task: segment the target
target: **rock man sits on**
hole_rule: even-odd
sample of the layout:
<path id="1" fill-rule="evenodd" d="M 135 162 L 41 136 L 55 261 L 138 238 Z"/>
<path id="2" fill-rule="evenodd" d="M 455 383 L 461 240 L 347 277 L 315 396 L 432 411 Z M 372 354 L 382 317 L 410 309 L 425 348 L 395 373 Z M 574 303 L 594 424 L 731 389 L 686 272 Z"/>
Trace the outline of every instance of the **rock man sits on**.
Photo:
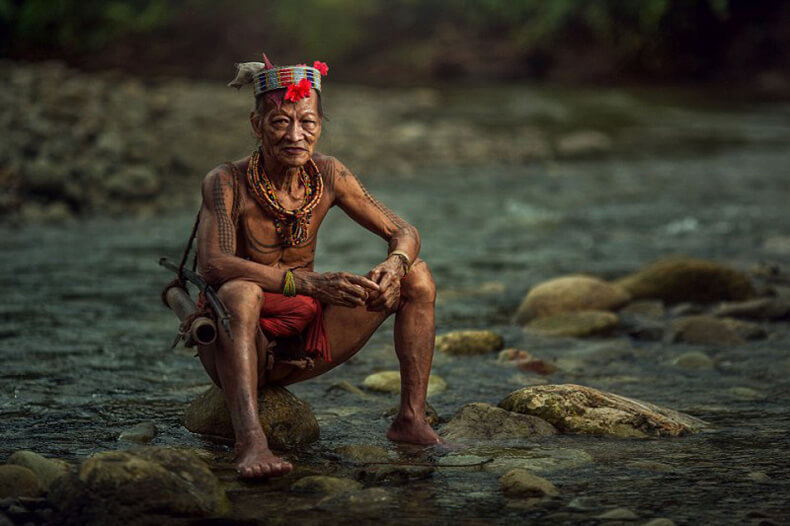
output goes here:
<path id="1" fill-rule="evenodd" d="M 435 339 L 435 285 L 425 261 L 419 259 L 420 237 L 416 229 L 373 197 L 339 160 L 314 151 L 322 132 L 321 77 L 328 72 L 325 64 L 274 67 L 264 55 L 264 63 L 252 62 L 237 65 L 237 75 L 230 87 L 253 83 L 256 105 L 249 118 L 260 146 L 248 157 L 216 167 L 204 179 L 197 237 L 199 271 L 216 290 L 230 313 L 233 339 L 222 329 L 215 344 L 199 347 L 199 357 L 210 377 L 223 390 L 235 433 L 236 468 L 242 477 L 264 477 L 288 473 L 294 466 L 272 453 L 258 419 L 257 392 L 265 384 L 287 385 L 312 378 L 334 368 L 354 355 L 388 316 L 395 313 L 395 348 L 400 364 L 402 390 L 399 410 L 386 434 L 390 440 L 426 445 L 441 443 L 437 435 L 425 420 L 424 407 Z M 388 256 L 364 276 L 343 272 L 318 273 L 313 271 L 318 231 L 330 207 L 337 206 L 358 223 L 388 243 Z"/>

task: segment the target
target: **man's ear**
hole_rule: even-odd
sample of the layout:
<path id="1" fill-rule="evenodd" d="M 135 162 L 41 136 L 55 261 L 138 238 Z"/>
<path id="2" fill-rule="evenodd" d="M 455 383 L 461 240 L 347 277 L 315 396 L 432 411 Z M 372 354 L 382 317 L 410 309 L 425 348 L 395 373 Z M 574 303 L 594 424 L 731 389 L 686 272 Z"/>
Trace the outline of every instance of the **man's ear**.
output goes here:
<path id="1" fill-rule="evenodd" d="M 263 118 L 256 110 L 252 110 L 250 114 L 250 120 L 252 128 L 256 136 L 260 139 L 262 139 L 263 133 Z"/>

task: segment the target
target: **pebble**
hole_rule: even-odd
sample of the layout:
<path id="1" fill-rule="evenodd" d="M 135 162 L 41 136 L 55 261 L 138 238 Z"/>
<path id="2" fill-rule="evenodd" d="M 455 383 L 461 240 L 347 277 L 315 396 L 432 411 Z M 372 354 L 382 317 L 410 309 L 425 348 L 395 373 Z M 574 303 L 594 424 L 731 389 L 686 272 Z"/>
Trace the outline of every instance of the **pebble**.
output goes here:
<path id="1" fill-rule="evenodd" d="M 504 340 L 502 336 L 492 331 L 486 330 L 462 330 L 447 333 L 441 335 L 436 338 L 436 350 L 443 353 L 456 356 L 466 356 L 482 354 L 486 354 L 498 351 L 504 347 Z"/>
<path id="2" fill-rule="evenodd" d="M 350 479 L 337 477 L 315 475 L 301 478 L 290 487 L 293 492 L 314 495 L 320 495 L 324 496 L 337 494 L 345 491 L 361 489 L 362 485 L 358 482 Z"/>
<path id="3" fill-rule="evenodd" d="M 535 475 L 524 469 L 520 469 L 516 468 L 509 471 L 504 475 L 500 479 L 503 492 L 507 497 L 537 497 L 558 496 L 559 492 L 552 482 L 546 479 Z"/>
<path id="4" fill-rule="evenodd" d="M 671 364 L 678 368 L 690 370 L 701 370 L 712 369 L 716 363 L 705 353 L 698 351 L 690 351 L 679 356 L 672 360 Z"/>
<path id="5" fill-rule="evenodd" d="M 129 442 L 142 444 L 150 442 L 156 436 L 157 430 L 155 425 L 150 422 L 142 422 L 122 432 L 119 436 L 118 440 L 124 442 Z"/>

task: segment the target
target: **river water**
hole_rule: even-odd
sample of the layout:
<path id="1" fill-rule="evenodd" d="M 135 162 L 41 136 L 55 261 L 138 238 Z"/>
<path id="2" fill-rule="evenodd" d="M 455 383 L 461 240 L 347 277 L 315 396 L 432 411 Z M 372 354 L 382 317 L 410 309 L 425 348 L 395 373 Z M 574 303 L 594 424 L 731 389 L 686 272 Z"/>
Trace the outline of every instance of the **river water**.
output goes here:
<path id="1" fill-rule="evenodd" d="M 350 520 L 384 514 L 395 521 L 456 521 L 509 523 L 523 518 L 584 523 L 612 508 L 627 507 L 643 519 L 662 517 L 689 524 L 784 522 L 789 514 L 790 332 L 786 323 L 763 323 L 769 337 L 727 349 L 634 340 L 624 336 L 593 340 L 553 339 L 532 335 L 512 323 L 512 316 L 525 292 L 540 281 L 564 274 L 584 272 L 608 278 L 624 275 L 659 257 L 675 254 L 709 258 L 747 270 L 762 261 L 790 266 L 790 105 L 706 100 L 696 96 L 633 105 L 634 125 L 619 125 L 618 142 L 626 147 L 603 157 L 522 164 L 483 162 L 467 166 L 424 169 L 394 177 L 361 175 L 371 192 L 421 229 L 425 258 L 439 286 L 438 331 L 485 327 L 502 333 L 507 344 L 557 362 L 561 371 L 548 377 L 550 383 L 577 383 L 679 409 L 712 423 L 712 431 L 679 439 L 639 440 L 562 436 L 530 441 L 480 444 L 461 452 L 484 457 L 544 450 L 548 456 L 587 460 L 557 465 L 540 473 L 560 488 L 561 497 L 547 505 L 522 510 L 503 497 L 496 474 L 482 469 L 440 468 L 424 479 L 365 483 L 386 489 L 388 497 L 368 511 L 363 504 L 316 504 L 313 498 L 291 495 L 282 483 L 232 484 L 235 519 L 274 520 Z M 0 426 L 0 461 L 20 448 L 72 460 L 103 450 L 119 448 L 118 433 L 137 423 L 151 420 L 159 430 L 153 444 L 202 448 L 216 455 L 218 472 L 231 482 L 227 449 L 190 434 L 179 424 L 186 404 L 208 386 L 207 376 L 188 350 L 167 350 L 177 323 L 157 298 L 161 287 L 171 277 L 155 263 L 160 256 L 177 257 L 191 226 L 193 211 L 149 218 L 94 219 L 59 225 L 0 229 Z M 389 322 L 352 361 L 319 379 L 290 388 L 312 405 L 321 425 L 321 441 L 289 457 L 307 470 L 354 476 L 354 468 L 333 466 L 333 448 L 366 443 L 383 447 L 402 460 L 425 459 L 428 453 L 401 449 L 385 441 L 386 411 L 398 403 L 396 395 L 370 394 L 364 397 L 332 387 L 343 380 L 359 386 L 371 372 L 397 368 Z M 497 403 L 514 389 L 547 380 L 496 363 L 495 355 L 469 357 L 436 356 L 433 369 L 450 387 L 429 400 L 445 420 L 467 402 Z M 326 221 L 319 239 L 317 269 L 365 272 L 385 254 L 385 245 L 335 210 Z M 674 357 L 691 350 L 703 350 L 716 361 L 714 369 L 682 370 L 670 364 Z"/>

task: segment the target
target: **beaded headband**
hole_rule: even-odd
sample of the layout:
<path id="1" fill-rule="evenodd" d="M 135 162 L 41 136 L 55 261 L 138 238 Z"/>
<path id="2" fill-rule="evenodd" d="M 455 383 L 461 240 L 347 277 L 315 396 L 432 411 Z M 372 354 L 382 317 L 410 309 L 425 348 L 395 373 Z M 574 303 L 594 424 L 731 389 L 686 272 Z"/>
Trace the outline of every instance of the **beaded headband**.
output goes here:
<path id="1" fill-rule="evenodd" d="M 303 98 L 309 97 L 311 88 L 321 91 L 321 76 L 327 74 L 329 67 L 324 63 L 316 60 L 312 67 L 302 64 L 291 66 L 275 67 L 263 53 L 264 63 L 256 62 L 236 63 L 236 76 L 227 86 L 238 88 L 246 84 L 253 83 L 254 93 L 257 96 L 273 90 L 287 88 L 285 99 L 295 102 Z"/>

